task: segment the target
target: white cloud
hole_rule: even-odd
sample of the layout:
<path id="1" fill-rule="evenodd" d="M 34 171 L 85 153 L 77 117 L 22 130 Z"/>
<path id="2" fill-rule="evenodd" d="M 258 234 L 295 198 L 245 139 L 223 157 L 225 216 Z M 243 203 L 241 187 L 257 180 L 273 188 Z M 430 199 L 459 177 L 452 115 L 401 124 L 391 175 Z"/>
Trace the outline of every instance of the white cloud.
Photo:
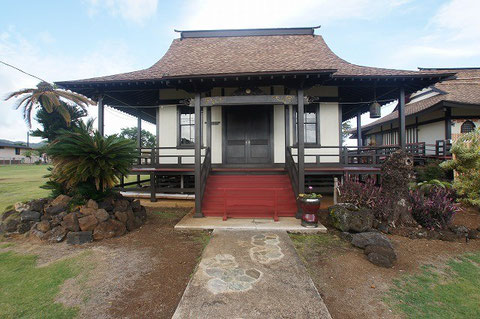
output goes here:
<path id="1" fill-rule="evenodd" d="M 6 62 L 19 67 L 50 82 L 64 80 L 68 80 L 98 76 L 134 70 L 135 66 L 132 60 L 127 53 L 128 51 L 125 45 L 107 41 L 100 47 L 85 51 L 78 57 L 49 54 L 42 50 L 43 40 L 28 40 L 11 26 L 7 31 L 0 33 L 0 59 Z M 3 101 L 6 94 L 20 89 L 35 86 L 39 81 L 10 68 L 0 64 L 0 138 L 15 140 L 25 140 L 28 128 L 23 120 L 21 111 L 12 109 L 16 100 Z M 121 127 L 136 126 L 136 119 L 107 108 L 105 124 L 106 135 L 118 132 Z M 89 115 L 96 118 L 97 108 L 94 106 L 89 108 Z M 34 122 L 33 128 L 37 127 Z"/>
<path id="2" fill-rule="evenodd" d="M 180 22 L 181 28 L 188 29 L 248 28 L 261 27 L 311 26 L 321 24 L 326 24 L 333 21 L 345 19 L 364 19 L 368 20 L 377 18 L 379 14 L 384 14 L 411 1 L 409 0 L 397 0 L 393 1 L 381 0 L 374 1 L 370 0 L 298 0 L 294 1 L 288 0 L 279 0 L 275 1 L 259 0 L 228 1 L 223 0 L 192 0 L 185 4 L 184 8 L 186 20 Z"/>
<path id="3" fill-rule="evenodd" d="M 112 16 L 119 16 L 124 19 L 139 24 L 144 24 L 145 20 L 152 17 L 156 13 L 158 2 L 158 0 L 87 0 L 88 8 L 88 12 L 90 16 L 96 16 L 100 11 L 104 10 L 108 11 Z"/>
<path id="4" fill-rule="evenodd" d="M 438 10 L 428 22 L 424 30 L 419 30 L 418 38 L 413 40 L 407 45 L 398 49 L 396 54 L 392 58 L 392 62 L 397 66 L 405 66 L 412 67 L 421 62 L 421 66 L 440 66 L 447 67 L 464 66 L 458 64 L 458 60 L 465 61 L 474 61 L 477 65 L 480 58 L 480 20 L 477 13 L 480 12 L 480 1 L 476 0 L 452 0 L 439 8 Z"/>

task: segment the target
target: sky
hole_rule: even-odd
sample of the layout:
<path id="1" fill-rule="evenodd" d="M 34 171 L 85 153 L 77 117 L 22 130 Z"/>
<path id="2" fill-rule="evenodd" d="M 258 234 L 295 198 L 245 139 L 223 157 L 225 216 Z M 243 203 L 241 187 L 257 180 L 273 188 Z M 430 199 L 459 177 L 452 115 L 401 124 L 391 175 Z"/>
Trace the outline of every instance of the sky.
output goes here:
<path id="1" fill-rule="evenodd" d="M 179 36 L 174 30 L 234 28 L 251 28 L 321 26 L 315 33 L 322 35 L 332 50 L 342 58 L 352 63 L 371 66 L 414 70 L 418 67 L 457 67 L 480 66 L 480 0 L 470 0 L 277 0 L 273 1 L 257 0 L 232 1 L 228 0 L 195 0 L 173 1 L 151 0 L 29 0 L 2 0 L 0 7 L 0 60 L 9 63 L 50 82 L 85 78 L 131 71 L 149 67 L 163 56 L 173 39 Z M 39 81 L 0 64 L 0 139 L 19 140 L 25 141 L 28 130 L 20 111 L 14 109 L 14 100 L 3 101 L 7 93 L 23 88 L 35 86 Z M 118 133 L 122 127 L 136 126 L 136 119 L 107 107 L 105 121 L 105 134 Z M 89 108 L 89 116 L 96 118 L 96 106 Z M 154 133 L 153 125 L 145 123 L 143 127 Z M 393 110 L 391 105 L 382 110 L 384 115 Z M 369 120 L 365 113 L 364 124 Z"/>

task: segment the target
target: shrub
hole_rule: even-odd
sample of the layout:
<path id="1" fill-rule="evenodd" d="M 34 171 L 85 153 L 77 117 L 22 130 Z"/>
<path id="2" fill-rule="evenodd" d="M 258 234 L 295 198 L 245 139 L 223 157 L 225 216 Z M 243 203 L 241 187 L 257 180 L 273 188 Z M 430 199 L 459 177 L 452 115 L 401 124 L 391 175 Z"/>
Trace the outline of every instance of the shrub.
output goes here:
<path id="1" fill-rule="evenodd" d="M 53 170 L 51 171 L 50 184 L 60 191 L 65 190 L 72 195 L 77 194 L 92 198 L 96 195 L 100 196 L 111 189 L 118 182 L 121 175 L 127 175 L 132 165 L 135 156 L 134 151 L 135 147 L 134 142 L 120 138 L 115 135 L 106 137 L 101 136 L 98 132 L 91 132 L 90 127 L 83 125 L 71 132 L 65 131 L 48 147 L 47 154 L 51 157 L 53 164 Z"/>
<path id="2" fill-rule="evenodd" d="M 417 223 L 428 229 L 444 229 L 448 227 L 454 215 L 459 209 L 455 202 L 451 191 L 447 188 L 437 187 L 433 187 L 427 193 L 419 189 L 409 191 L 410 212 Z"/>
<path id="3" fill-rule="evenodd" d="M 418 189 L 424 192 L 429 192 L 435 188 L 442 188 L 452 190 L 452 196 L 454 192 L 452 188 L 452 184 L 448 182 L 435 179 L 432 180 L 426 181 L 425 181 L 414 184 L 411 188 L 412 189 Z"/>
<path id="4" fill-rule="evenodd" d="M 428 160 L 425 165 L 420 165 L 415 167 L 416 181 L 419 182 L 434 180 L 447 180 L 447 170 L 446 170 L 440 166 L 441 161 L 435 160 Z"/>
<path id="5" fill-rule="evenodd" d="M 453 155 L 453 159 L 445 162 L 441 164 L 442 167 L 448 169 L 453 169 L 455 172 L 455 177 L 453 186 L 460 198 L 459 200 L 465 203 L 475 206 L 480 207 L 480 128 L 474 131 L 460 137 L 453 145 L 451 151 Z"/>

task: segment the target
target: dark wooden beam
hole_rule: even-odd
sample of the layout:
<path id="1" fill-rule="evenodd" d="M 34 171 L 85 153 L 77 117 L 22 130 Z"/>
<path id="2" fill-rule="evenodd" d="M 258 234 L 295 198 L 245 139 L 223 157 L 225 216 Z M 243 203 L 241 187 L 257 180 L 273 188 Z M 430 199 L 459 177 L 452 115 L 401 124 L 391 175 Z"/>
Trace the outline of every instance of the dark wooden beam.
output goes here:
<path id="1" fill-rule="evenodd" d="M 450 140 L 452 137 L 452 130 L 451 132 L 452 124 L 452 119 L 451 108 L 447 107 L 445 110 L 445 138 L 446 140 Z"/>
<path id="2" fill-rule="evenodd" d="M 98 131 L 102 137 L 103 135 L 104 137 L 104 112 L 103 95 L 100 95 L 97 102 L 98 106 Z"/>
<path id="3" fill-rule="evenodd" d="M 302 88 L 297 90 L 298 100 L 299 101 L 298 106 L 297 114 L 298 118 L 298 160 L 298 192 L 303 194 L 305 191 L 305 166 L 304 159 L 305 161 L 304 144 L 304 104 L 303 102 L 304 92 Z"/>
<path id="4" fill-rule="evenodd" d="M 362 128 L 361 123 L 361 116 L 362 112 L 358 110 L 356 118 L 357 120 L 357 146 L 363 146 Z"/>
<path id="5" fill-rule="evenodd" d="M 207 114 L 206 118 L 207 126 L 207 130 L 206 134 L 207 140 L 207 147 L 211 147 L 212 143 L 212 137 L 211 112 L 211 107 L 207 107 Z"/>
<path id="6" fill-rule="evenodd" d="M 202 124 L 201 119 L 201 97 L 200 93 L 196 93 L 195 96 L 194 105 L 195 123 L 194 130 L 195 128 L 194 148 L 195 176 L 195 212 L 194 217 L 203 217 L 202 209 L 201 178 L 201 143 L 202 145 L 201 128 Z"/>
<path id="7" fill-rule="evenodd" d="M 405 111 L 405 90 L 402 86 L 400 89 L 399 95 L 398 108 L 397 106 L 398 112 L 398 116 L 399 136 L 398 143 L 400 147 L 404 150 L 406 146 L 406 132 Z"/>

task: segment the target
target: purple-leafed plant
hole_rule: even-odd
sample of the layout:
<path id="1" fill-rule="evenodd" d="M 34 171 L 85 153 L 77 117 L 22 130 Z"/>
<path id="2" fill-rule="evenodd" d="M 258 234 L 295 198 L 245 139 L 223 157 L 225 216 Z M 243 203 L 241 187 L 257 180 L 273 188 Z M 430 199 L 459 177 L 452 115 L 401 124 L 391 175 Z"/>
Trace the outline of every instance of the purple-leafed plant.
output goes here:
<path id="1" fill-rule="evenodd" d="M 451 222 L 453 217 L 459 208 L 454 199 L 454 195 L 451 190 L 439 187 L 436 187 L 427 192 L 418 189 L 416 190 L 411 190 L 409 193 L 410 211 L 413 217 L 419 224 L 428 229 L 446 229 Z"/>

